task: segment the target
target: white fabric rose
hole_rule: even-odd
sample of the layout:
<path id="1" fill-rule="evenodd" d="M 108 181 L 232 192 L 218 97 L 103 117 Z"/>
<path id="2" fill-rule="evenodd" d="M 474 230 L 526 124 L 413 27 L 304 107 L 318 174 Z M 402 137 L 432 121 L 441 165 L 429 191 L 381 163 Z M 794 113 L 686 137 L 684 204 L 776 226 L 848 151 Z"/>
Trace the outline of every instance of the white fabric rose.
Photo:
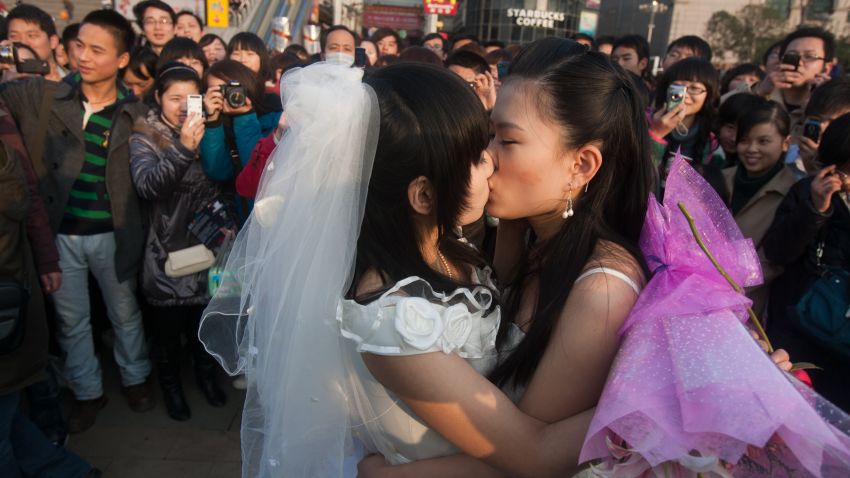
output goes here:
<path id="1" fill-rule="evenodd" d="M 472 316 L 466 306 L 462 304 L 456 304 L 449 307 L 443 312 L 444 330 L 440 342 L 440 347 L 444 353 L 451 353 L 459 349 L 464 346 L 469 338 L 472 331 Z"/>
<path id="2" fill-rule="evenodd" d="M 443 318 L 436 306 L 426 299 L 413 297 L 400 300 L 396 305 L 396 313 L 395 326 L 396 330 L 407 344 L 419 350 L 428 350 L 434 346 L 442 334 L 444 329 Z"/>

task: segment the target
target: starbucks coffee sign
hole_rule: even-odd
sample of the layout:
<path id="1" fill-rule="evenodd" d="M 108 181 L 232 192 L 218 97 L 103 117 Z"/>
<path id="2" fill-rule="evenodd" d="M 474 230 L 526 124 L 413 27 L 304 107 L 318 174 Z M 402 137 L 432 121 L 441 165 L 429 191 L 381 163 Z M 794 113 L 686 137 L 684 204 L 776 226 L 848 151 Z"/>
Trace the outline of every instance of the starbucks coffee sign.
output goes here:
<path id="1" fill-rule="evenodd" d="M 565 13 L 561 12 L 508 8 L 506 13 L 508 18 L 514 18 L 517 25 L 521 26 L 539 28 L 555 28 L 556 22 L 560 23 L 565 21 Z"/>

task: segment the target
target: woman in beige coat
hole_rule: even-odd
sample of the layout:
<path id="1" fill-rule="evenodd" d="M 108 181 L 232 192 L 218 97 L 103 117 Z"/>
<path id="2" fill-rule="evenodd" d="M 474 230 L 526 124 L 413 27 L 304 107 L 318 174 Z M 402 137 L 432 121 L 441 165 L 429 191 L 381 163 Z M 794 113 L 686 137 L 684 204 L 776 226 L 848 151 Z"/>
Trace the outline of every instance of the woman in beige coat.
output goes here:
<path id="1" fill-rule="evenodd" d="M 760 102 L 739 120 L 737 135 L 737 150 L 740 161 L 739 165 L 723 170 L 724 181 L 727 193 L 726 200 L 734 217 L 744 236 L 752 239 L 759 253 L 764 277 L 764 284 L 748 289 L 747 294 L 753 301 L 753 309 L 763 322 L 770 282 L 781 273 L 782 269 L 766 260 L 762 247 L 762 243 L 779 205 L 795 181 L 791 170 L 785 165 L 784 158 L 790 144 L 790 120 L 788 114 L 775 102 L 766 100 Z"/>

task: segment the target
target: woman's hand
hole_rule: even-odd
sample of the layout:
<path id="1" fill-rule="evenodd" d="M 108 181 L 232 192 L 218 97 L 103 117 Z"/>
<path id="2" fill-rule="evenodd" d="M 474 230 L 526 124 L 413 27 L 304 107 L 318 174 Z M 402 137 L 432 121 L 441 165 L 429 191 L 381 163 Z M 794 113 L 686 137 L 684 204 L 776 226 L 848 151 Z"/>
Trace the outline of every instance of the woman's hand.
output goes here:
<path id="1" fill-rule="evenodd" d="M 497 96 L 496 84 L 495 80 L 490 72 L 484 72 L 486 73 L 476 75 L 473 81 L 473 88 L 487 111 L 491 111 L 495 105 Z"/>
<path id="2" fill-rule="evenodd" d="M 801 136 L 798 140 L 799 152 L 799 156 L 806 170 L 810 172 L 814 170 L 815 159 L 817 158 L 818 143 L 807 137 Z"/>
<path id="3" fill-rule="evenodd" d="M 653 114 L 650 126 L 650 131 L 657 137 L 661 138 L 665 137 L 677 127 L 685 118 L 686 105 L 682 102 L 670 111 L 666 111 L 666 107 L 658 110 Z"/>
<path id="4" fill-rule="evenodd" d="M 360 461 L 358 465 L 358 478 L 386 478 L 390 476 L 389 472 L 392 467 L 388 464 L 383 456 L 379 454 L 370 454 Z"/>
<path id="5" fill-rule="evenodd" d="M 784 371 L 789 372 L 793 366 L 790 360 L 790 355 L 783 349 L 778 349 L 771 353 L 770 354 L 770 358 L 778 367 Z M 769 353 L 769 348 L 768 343 L 764 340 L 753 330 L 749 330 L 750 335 L 753 337 L 765 353 Z"/>
<path id="6" fill-rule="evenodd" d="M 237 115 L 247 113 L 253 110 L 252 101 L 246 95 L 245 100 L 245 105 L 238 108 L 234 108 L 226 101 L 224 101 L 224 113 L 230 115 Z"/>
<path id="7" fill-rule="evenodd" d="M 218 121 L 224 105 L 224 99 L 219 86 L 209 87 L 204 97 L 204 104 L 207 115 L 207 121 Z"/>
<path id="8" fill-rule="evenodd" d="M 821 169 L 815 176 L 811 185 L 811 201 L 816 210 L 823 214 L 827 212 L 830 208 L 832 195 L 842 189 L 842 182 L 837 174 L 833 174 L 836 168 L 834 164 Z"/>
<path id="9" fill-rule="evenodd" d="M 204 119 L 194 114 L 187 118 L 182 127 L 180 133 L 180 141 L 183 146 L 191 151 L 197 151 L 198 148 L 205 131 Z"/>

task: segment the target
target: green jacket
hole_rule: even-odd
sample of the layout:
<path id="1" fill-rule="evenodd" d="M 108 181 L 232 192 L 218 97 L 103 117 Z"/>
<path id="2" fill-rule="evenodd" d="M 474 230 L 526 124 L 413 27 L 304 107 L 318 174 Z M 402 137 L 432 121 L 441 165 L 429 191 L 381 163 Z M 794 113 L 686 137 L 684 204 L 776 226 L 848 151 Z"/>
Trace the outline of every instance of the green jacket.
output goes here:
<path id="1" fill-rule="evenodd" d="M 30 152 L 39 141 L 44 143 L 42 167 L 34 164 L 39 182 L 39 189 L 44 199 L 52 229 L 56 233 L 59 229 L 72 186 L 77 179 L 83 166 L 85 151 L 83 135 L 83 112 L 76 75 L 71 75 L 59 83 L 49 82 L 39 77 L 0 85 L 0 95 L 17 122 L 24 142 Z M 135 277 L 142 254 L 144 234 L 140 205 L 130 177 L 129 158 L 129 139 L 135 119 L 145 116 L 147 108 L 142 102 L 132 99 L 122 103 L 113 122 L 109 141 L 106 171 L 106 187 L 110 198 L 116 244 L 115 264 L 117 277 L 122 281 Z M 55 91 L 45 137 L 38 138 L 38 111 L 45 91 Z"/>

